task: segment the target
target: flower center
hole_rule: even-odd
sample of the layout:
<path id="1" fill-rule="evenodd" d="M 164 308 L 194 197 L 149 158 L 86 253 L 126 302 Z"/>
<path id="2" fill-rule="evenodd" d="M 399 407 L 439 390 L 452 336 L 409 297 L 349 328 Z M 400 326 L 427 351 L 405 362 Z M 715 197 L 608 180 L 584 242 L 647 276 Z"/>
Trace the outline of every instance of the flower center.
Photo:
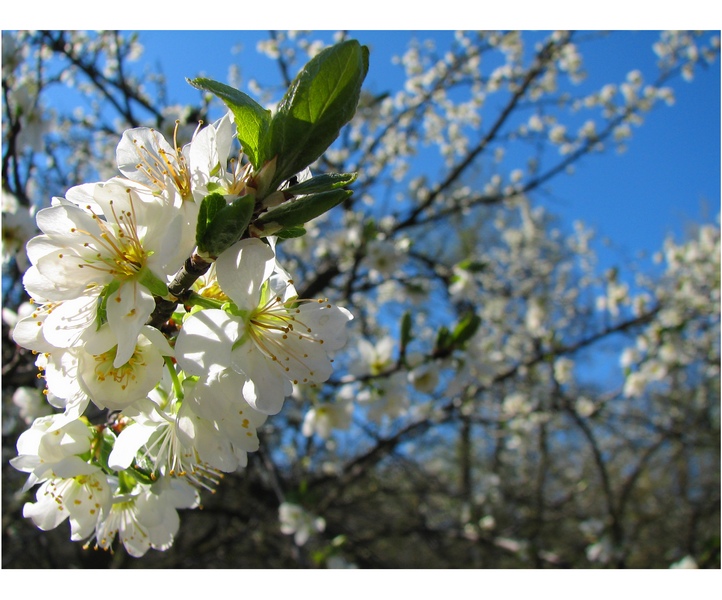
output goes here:
<path id="1" fill-rule="evenodd" d="M 134 206 L 130 189 L 127 189 L 130 210 L 116 210 L 112 199 L 109 203 L 111 210 L 110 220 L 106 221 L 93 212 L 91 207 L 87 204 L 86 209 L 90 211 L 101 232 L 97 235 L 77 228 L 71 228 L 71 233 L 77 233 L 90 237 L 92 242 L 83 242 L 83 248 L 97 250 L 94 257 L 84 256 L 86 264 L 78 264 L 79 268 L 93 268 L 112 275 L 115 279 L 126 280 L 135 277 L 143 268 L 149 255 L 144 249 L 140 238 Z"/>
<path id="2" fill-rule="evenodd" d="M 123 365 L 117 368 L 113 366 L 117 351 L 117 345 L 111 349 L 99 355 L 94 356 L 96 364 L 94 370 L 97 379 L 102 382 L 110 378 L 116 383 L 120 384 L 122 390 L 126 389 L 128 385 L 137 379 L 136 373 L 138 368 L 146 367 L 143 355 L 137 348 L 129 360 Z"/>
<path id="3" fill-rule="evenodd" d="M 203 297 L 224 302 L 228 302 L 230 299 L 222 290 L 217 280 L 215 273 L 215 263 L 213 263 L 205 277 L 200 277 L 196 284 L 197 293 Z"/>

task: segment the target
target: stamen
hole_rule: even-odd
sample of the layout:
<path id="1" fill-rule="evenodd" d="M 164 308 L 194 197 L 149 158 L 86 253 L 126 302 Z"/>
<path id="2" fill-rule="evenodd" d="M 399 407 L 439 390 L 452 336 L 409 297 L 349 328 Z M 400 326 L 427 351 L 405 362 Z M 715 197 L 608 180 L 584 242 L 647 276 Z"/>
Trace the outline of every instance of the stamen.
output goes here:
<path id="1" fill-rule="evenodd" d="M 309 379 L 314 377 L 314 372 L 307 363 L 309 352 L 300 352 L 296 346 L 287 343 L 289 333 L 294 332 L 298 337 L 298 341 L 323 344 L 323 340 L 314 336 L 311 327 L 299 320 L 300 309 L 296 306 L 302 302 L 312 302 L 327 303 L 328 299 L 316 300 L 300 300 L 292 298 L 284 302 L 281 296 L 275 296 L 270 298 L 250 315 L 248 331 L 253 342 L 260 351 L 274 362 L 278 362 L 281 356 L 284 372 L 290 373 L 292 364 L 299 365 L 309 376 L 303 378 L 303 383 L 307 383 Z"/>

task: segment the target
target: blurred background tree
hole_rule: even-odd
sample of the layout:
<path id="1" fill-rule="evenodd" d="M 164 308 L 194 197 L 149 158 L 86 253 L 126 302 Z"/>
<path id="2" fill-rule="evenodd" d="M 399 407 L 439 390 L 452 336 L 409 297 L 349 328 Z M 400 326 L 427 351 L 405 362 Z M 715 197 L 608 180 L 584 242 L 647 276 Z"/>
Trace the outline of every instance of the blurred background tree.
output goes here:
<path id="1" fill-rule="evenodd" d="M 295 388 L 293 399 L 263 428 L 261 447 L 243 471 L 225 478 L 215 494 L 205 494 L 202 511 L 185 511 L 174 547 L 137 559 L 85 549 L 71 542 L 65 527 L 42 533 L 22 517 L 24 475 L 9 467 L 19 433 L 47 410 L 32 353 L 15 346 L 9 333 L 27 306 L 22 286 L 25 241 L 36 233 L 33 214 L 72 186 L 115 175 L 115 147 L 124 128 L 150 125 L 186 144 L 199 124 L 222 116 L 223 107 L 200 91 L 194 104 L 174 105 L 161 69 L 143 61 L 143 44 L 154 32 L 3 31 L 3 567 L 272 568 L 461 568 L 720 567 L 719 368 L 719 218 L 690 227 L 686 240 L 668 239 L 645 271 L 620 260 L 614 268 L 601 267 L 593 229 L 549 212 L 540 199 L 579 164 L 634 143 L 630 135 L 659 104 L 673 104 L 675 87 L 718 59 L 720 41 L 713 33 L 661 32 L 654 46 L 659 61 L 656 73 L 630 72 L 623 81 L 590 82 L 582 61 L 585 43 L 615 44 L 615 35 L 586 32 L 459 32 L 440 41 L 412 35 L 405 53 L 393 57 L 371 48 L 371 65 L 397 64 L 404 77 L 381 89 L 370 75 L 355 118 L 321 161 L 322 170 L 359 173 L 351 200 L 309 224 L 307 235 L 278 244 L 302 297 L 326 296 L 355 314 L 350 344 L 336 358 L 333 380 L 314 388 Z M 272 32 L 256 46 L 263 58 L 242 54 L 239 61 L 275 62 L 279 87 L 242 78 L 236 67 L 227 79 L 272 107 L 304 61 L 344 33 Z"/>

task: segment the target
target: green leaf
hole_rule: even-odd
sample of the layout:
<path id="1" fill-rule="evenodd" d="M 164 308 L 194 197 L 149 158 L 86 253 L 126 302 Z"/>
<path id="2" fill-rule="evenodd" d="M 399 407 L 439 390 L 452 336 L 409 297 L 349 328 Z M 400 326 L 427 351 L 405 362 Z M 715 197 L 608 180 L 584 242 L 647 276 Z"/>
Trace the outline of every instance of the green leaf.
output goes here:
<path id="1" fill-rule="evenodd" d="M 196 229 L 196 244 L 200 249 L 207 227 L 220 210 L 227 206 L 224 196 L 218 193 L 211 193 L 202 200 L 199 210 Z"/>
<path id="2" fill-rule="evenodd" d="M 354 182 L 357 177 L 357 173 L 332 173 L 317 176 L 296 184 L 282 190 L 295 195 L 300 195 L 328 191 L 344 187 Z"/>
<path id="3" fill-rule="evenodd" d="M 437 334 L 435 345 L 435 353 L 442 354 L 448 351 L 452 340 L 449 330 L 446 326 L 441 326 Z"/>
<path id="4" fill-rule="evenodd" d="M 239 140 L 242 145 L 244 153 L 248 156 L 251 163 L 258 170 L 267 158 L 263 151 L 265 137 L 271 122 L 271 112 L 265 109 L 248 95 L 225 84 L 206 78 L 197 78 L 192 80 L 187 79 L 189 84 L 199 89 L 211 92 L 223 101 L 234 115 Z"/>
<path id="5" fill-rule="evenodd" d="M 289 239 L 294 238 L 301 237 L 306 234 L 306 230 L 304 227 L 296 226 L 283 229 L 276 234 L 279 239 Z"/>
<path id="6" fill-rule="evenodd" d="M 481 323 L 481 318 L 477 315 L 473 313 L 469 313 L 457 324 L 452 335 L 453 344 L 457 347 L 462 347 L 477 331 Z"/>
<path id="7" fill-rule="evenodd" d="M 241 239 L 249 224 L 254 210 L 255 200 L 254 195 L 247 195 L 237 199 L 219 210 L 215 214 L 206 227 L 203 237 L 198 246 L 201 251 L 206 252 L 215 257 L 219 256 L 223 251 Z"/>
<path id="8" fill-rule="evenodd" d="M 330 191 L 307 195 L 285 203 L 275 209 L 260 216 L 253 224 L 270 236 L 281 230 L 301 226 L 338 205 L 353 194 L 352 190 L 338 189 Z M 265 231 L 269 226 L 275 230 L 269 233 Z"/>
<path id="9" fill-rule="evenodd" d="M 466 270 L 472 273 L 479 273 L 483 271 L 488 268 L 488 262 L 470 259 L 466 259 L 457 264 L 459 268 Z"/>
<path id="10" fill-rule="evenodd" d="M 139 483 L 150 485 L 156 480 L 153 476 L 152 471 L 145 469 L 141 468 L 136 465 L 132 465 L 128 468 L 124 472 L 128 474 Z"/>
<path id="11" fill-rule="evenodd" d="M 411 315 L 410 311 L 406 311 L 402 316 L 401 327 L 401 333 L 400 346 L 405 352 L 405 349 L 412 340 L 413 338 L 412 330 L 413 326 L 413 319 Z"/>
<path id="12" fill-rule="evenodd" d="M 310 60 L 297 76 L 282 99 L 270 125 L 270 147 L 266 156 L 277 157 L 276 172 L 270 189 L 275 189 L 283 181 L 304 169 L 319 157 L 338 136 L 341 128 L 352 119 L 358 104 L 362 84 L 368 70 L 368 48 L 362 46 L 354 39 L 324 49 Z"/>

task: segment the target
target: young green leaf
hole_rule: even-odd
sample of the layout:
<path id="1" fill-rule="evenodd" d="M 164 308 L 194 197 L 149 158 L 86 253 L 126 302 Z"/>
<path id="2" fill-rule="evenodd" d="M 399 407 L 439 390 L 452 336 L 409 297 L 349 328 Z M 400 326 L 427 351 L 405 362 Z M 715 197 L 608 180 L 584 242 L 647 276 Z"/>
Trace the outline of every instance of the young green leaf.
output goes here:
<path id="1" fill-rule="evenodd" d="M 254 196 L 248 195 L 239 198 L 219 210 L 208 224 L 198 246 L 200 250 L 216 257 L 220 255 L 223 251 L 241 239 L 249 224 L 253 213 L 255 202 Z"/>
<path id="2" fill-rule="evenodd" d="M 212 221 L 217 213 L 228 205 L 225 199 L 220 193 L 214 193 L 208 195 L 203 199 L 199 208 L 196 230 L 196 245 L 201 246 L 208 226 Z"/>
<path id="3" fill-rule="evenodd" d="M 277 167 L 271 189 L 308 166 L 320 156 L 338 136 L 340 130 L 355 114 L 362 84 L 368 70 L 368 48 L 362 46 L 355 40 L 349 40 L 325 49 L 311 59 L 294 80 L 281 102 L 270 124 L 270 145 L 268 157 L 277 156 Z"/>
<path id="4" fill-rule="evenodd" d="M 206 78 L 197 78 L 192 80 L 187 80 L 189 84 L 199 89 L 211 92 L 223 101 L 233 114 L 237 129 L 239 140 L 252 165 L 257 169 L 268 159 L 263 150 L 265 142 L 265 137 L 271 122 L 271 112 L 265 109 L 250 97 L 242 92 L 222 83 Z"/>
<path id="5" fill-rule="evenodd" d="M 339 189 L 308 195 L 286 203 L 271 211 L 260 216 L 253 225 L 264 231 L 265 226 L 273 226 L 274 233 L 280 230 L 301 226 L 338 205 L 353 194 L 352 190 Z"/>
<path id="6" fill-rule="evenodd" d="M 412 340 L 413 338 L 412 328 L 413 330 L 413 318 L 410 311 L 405 311 L 402 317 L 400 333 L 400 346 L 402 349 L 402 354 L 405 353 L 405 349 Z"/>
<path id="7" fill-rule="evenodd" d="M 289 239 L 294 238 L 301 237 L 306 234 L 306 229 L 300 226 L 296 226 L 294 227 L 289 227 L 282 230 L 275 234 L 279 239 Z"/>
<path id="8" fill-rule="evenodd" d="M 357 173 L 332 173 L 316 176 L 284 189 L 284 192 L 288 192 L 295 195 L 300 195 L 328 191 L 344 187 L 349 185 L 355 181 L 357 177 Z"/>
<path id="9" fill-rule="evenodd" d="M 461 348 L 477 331 L 481 323 L 481 318 L 477 315 L 473 313 L 469 313 L 457 324 L 452 335 L 453 343 L 456 347 Z"/>
<path id="10" fill-rule="evenodd" d="M 441 326 L 437 334 L 437 335 L 434 347 L 434 354 L 440 356 L 444 356 L 450 353 L 452 338 L 449 329 L 445 326 Z"/>

